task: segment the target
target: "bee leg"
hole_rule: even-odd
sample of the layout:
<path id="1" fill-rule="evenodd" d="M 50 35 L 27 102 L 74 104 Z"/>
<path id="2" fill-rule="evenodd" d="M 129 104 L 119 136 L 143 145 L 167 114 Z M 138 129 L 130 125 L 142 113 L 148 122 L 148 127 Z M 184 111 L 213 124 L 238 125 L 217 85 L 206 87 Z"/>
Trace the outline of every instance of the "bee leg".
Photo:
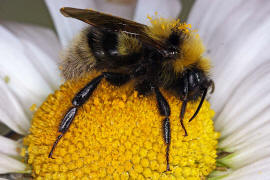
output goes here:
<path id="1" fill-rule="evenodd" d="M 94 90 L 95 90 L 97 86 L 104 77 L 103 73 L 102 75 L 99 76 L 95 78 L 83 88 L 76 94 L 72 101 L 73 106 L 78 107 L 84 104 L 89 98 L 92 94 Z"/>
<path id="2" fill-rule="evenodd" d="M 184 80 L 184 86 L 183 93 L 184 95 L 182 99 L 180 100 L 184 101 L 182 103 L 180 114 L 180 122 L 183 129 L 185 133 L 184 137 L 185 136 L 188 136 L 186 129 L 184 125 L 184 122 L 183 121 L 186 109 L 187 104 L 188 90 L 188 80 L 186 77 Z"/>
<path id="3" fill-rule="evenodd" d="M 215 88 L 215 84 L 213 80 L 211 80 L 210 79 L 209 84 L 210 82 L 209 87 L 211 87 L 211 89 L 210 93 L 212 94 L 214 92 Z"/>
<path id="4" fill-rule="evenodd" d="M 167 166 L 166 171 L 170 171 L 169 158 L 169 152 L 171 140 L 170 119 L 169 121 L 170 112 L 170 108 L 168 103 L 164 97 L 161 93 L 159 89 L 155 87 L 154 89 L 155 91 L 158 107 L 159 111 L 162 116 L 165 116 L 165 119 L 163 121 L 163 137 L 166 144 L 167 145 L 166 150 L 166 156 Z"/>
<path id="5" fill-rule="evenodd" d="M 76 106 L 69 109 L 69 110 L 65 115 L 59 127 L 58 132 L 62 133 L 59 135 L 54 143 L 52 148 L 48 156 L 48 158 L 50 158 L 55 159 L 52 156 L 54 150 L 59 141 L 67 130 L 68 130 L 69 127 L 76 114 L 77 110 Z"/>
<path id="6" fill-rule="evenodd" d="M 199 104 L 194 114 L 190 119 L 189 122 L 190 122 L 196 117 L 199 112 L 204 101 L 207 93 L 208 88 L 207 90 L 206 88 L 203 92 L 200 103 Z"/>
<path id="7" fill-rule="evenodd" d="M 83 88 L 76 94 L 72 101 L 73 107 L 68 110 L 61 122 L 59 126 L 58 132 L 62 133 L 59 135 L 54 143 L 52 148 L 48 156 L 48 158 L 52 158 L 53 159 L 52 155 L 55 148 L 59 141 L 68 129 L 70 126 L 76 114 L 78 108 L 84 104 L 89 98 L 92 94 L 93 92 L 104 76 L 103 74 L 95 78 Z"/>
<path id="8" fill-rule="evenodd" d="M 150 82 L 146 80 L 144 80 L 139 83 L 135 85 L 135 89 L 140 95 L 144 95 L 146 96 L 152 93 L 153 89 L 152 90 L 152 86 Z"/>
<path id="9" fill-rule="evenodd" d="M 186 109 L 187 101 L 183 101 L 181 108 L 180 117 L 180 122 L 183 129 L 185 133 L 184 137 L 185 136 L 188 136 L 186 129 L 184 125 L 183 118 L 184 120 L 184 116 Z"/>

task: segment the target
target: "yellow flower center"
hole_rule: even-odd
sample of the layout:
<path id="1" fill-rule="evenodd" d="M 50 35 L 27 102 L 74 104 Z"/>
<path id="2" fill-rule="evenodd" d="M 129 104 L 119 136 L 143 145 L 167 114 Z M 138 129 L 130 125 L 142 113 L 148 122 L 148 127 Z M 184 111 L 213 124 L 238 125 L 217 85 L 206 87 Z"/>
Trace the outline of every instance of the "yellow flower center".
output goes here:
<path id="1" fill-rule="evenodd" d="M 62 85 L 54 94 L 49 95 L 47 99 L 35 113 L 32 122 L 30 133 L 24 140 L 27 162 L 32 168 L 32 174 L 34 178 L 39 179 L 149 179 L 204 179 L 216 166 L 216 150 L 218 141 L 219 133 L 215 132 L 212 119 L 214 115 L 214 111 L 210 109 L 210 104 L 206 101 L 202 107 L 199 114 L 192 122 L 188 123 L 188 119 L 192 116 L 199 103 L 189 103 L 187 109 L 184 122 L 188 133 L 188 137 L 184 137 L 184 132 L 180 124 L 179 119 L 181 101 L 177 98 L 164 91 L 162 91 L 170 105 L 172 113 L 170 117 L 171 125 L 170 164 L 172 171 L 164 172 L 166 169 L 166 146 L 163 140 L 162 127 L 162 120 L 165 118 L 160 116 L 156 104 L 155 96 L 141 97 L 133 90 L 132 83 L 119 87 L 113 86 L 104 80 L 99 85 L 90 98 L 79 110 L 70 127 L 58 144 L 53 154 L 54 160 L 47 157 L 58 134 L 58 127 L 67 110 L 72 106 L 71 101 L 75 94 L 98 74 L 93 74 L 75 81 L 69 81 Z"/>

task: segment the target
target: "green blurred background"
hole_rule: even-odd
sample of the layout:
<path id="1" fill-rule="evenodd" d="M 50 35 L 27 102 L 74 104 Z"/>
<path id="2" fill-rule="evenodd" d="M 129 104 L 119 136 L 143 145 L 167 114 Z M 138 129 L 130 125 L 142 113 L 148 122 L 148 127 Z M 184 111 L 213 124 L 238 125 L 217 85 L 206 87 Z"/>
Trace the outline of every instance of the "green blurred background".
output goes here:
<path id="1" fill-rule="evenodd" d="M 31 23 L 36 24 L 47 27 L 53 28 L 53 24 L 46 6 L 43 0 L 0 0 L 0 19 L 8 20 L 26 23 Z"/>
<path id="2" fill-rule="evenodd" d="M 8 20 L 26 23 L 30 23 L 39 25 L 51 28 L 53 28 L 53 24 L 46 6 L 43 0 L 0 0 L 0 19 Z M 179 16 L 181 20 L 185 20 L 186 19 L 194 1 L 195 0 L 179 0 L 182 4 L 182 10 Z"/>

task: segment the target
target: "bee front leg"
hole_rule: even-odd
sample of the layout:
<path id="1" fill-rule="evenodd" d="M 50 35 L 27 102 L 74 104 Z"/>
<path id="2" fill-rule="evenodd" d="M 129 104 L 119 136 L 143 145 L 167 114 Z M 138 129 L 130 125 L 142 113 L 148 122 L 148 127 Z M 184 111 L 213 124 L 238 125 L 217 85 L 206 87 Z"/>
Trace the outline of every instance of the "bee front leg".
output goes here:
<path id="1" fill-rule="evenodd" d="M 190 118 L 189 122 L 190 122 L 196 117 L 200 110 L 202 106 L 206 96 L 208 88 L 207 90 L 207 88 L 203 91 L 202 95 L 201 100 L 195 112 L 191 118 Z"/>
<path id="2" fill-rule="evenodd" d="M 104 77 L 104 74 L 101 75 L 95 78 L 77 93 L 73 99 L 72 102 L 73 107 L 68 110 L 61 122 L 57 131 L 61 133 L 57 138 L 53 145 L 53 146 L 48 156 L 48 158 L 52 158 L 53 152 L 56 146 L 60 140 L 66 132 L 70 126 L 76 114 L 78 108 L 84 104 L 89 98 L 92 94 L 94 90 L 95 90 L 97 86 Z"/>
<path id="3" fill-rule="evenodd" d="M 189 88 L 188 90 L 189 83 L 188 85 L 188 80 L 186 77 L 184 80 L 184 85 L 183 92 L 184 96 L 180 99 L 183 101 L 182 104 L 180 114 L 180 122 L 185 134 L 184 136 L 188 136 L 186 129 L 184 125 L 184 122 L 183 121 L 186 110 L 187 103 L 188 93 Z"/>
<path id="4" fill-rule="evenodd" d="M 170 112 L 170 108 L 168 103 L 165 98 L 162 94 L 159 89 L 155 87 L 154 89 L 155 91 L 157 102 L 158 108 L 161 115 L 165 117 L 163 121 L 163 137 L 165 142 L 167 146 L 166 151 L 166 156 L 167 166 L 166 171 L 170 171 L 169 160 L 169 151 L 171 140 L 170 119 L 169 121 Z"/>

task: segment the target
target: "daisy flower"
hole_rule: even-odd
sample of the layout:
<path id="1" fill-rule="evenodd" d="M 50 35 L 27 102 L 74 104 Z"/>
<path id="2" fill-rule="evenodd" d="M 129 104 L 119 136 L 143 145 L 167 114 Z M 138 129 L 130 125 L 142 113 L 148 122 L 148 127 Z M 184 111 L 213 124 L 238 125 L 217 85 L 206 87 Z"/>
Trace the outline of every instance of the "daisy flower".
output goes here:
<path id="1" fill-rule="evenodd" d="M 178 123 L 181 102 L 164 92 L 172 108 L 172 149 L 171 156 L 172 172 L 163 173 L 165 161 L 165 148 L 160 129 L 160 123 L 152 121 L 160 118 L 156 109 L 156 102 L 150 97 L 141 99 L 129 87 L 115 88 L 103 82 L 93 96 L 93 100 L 83 106 L 69 131 L 65 135 L 55 152 L 56 159 L 48 159 L 48 153 L 57 135 L 57 127 L 63 114 L 68 108 L 71 99 L 77 91 L 95 75 L 84 77 L 75 82 L 67 82 L 62 85 L 58 68 L 58 54 L 86 24 L 75 20 L 63 17 L 59 12 L 60 8 L 66 6 L 81 8 L 90 8 L 120 16 L 147 24 L 147 15 L 154 15 L 156 11 L 163 18 L 176 18 L 181 8 L 177 0 L 166 1 L 158 0 L 137 0 L 89 1 L 77 0 L 73 2 L 47 0 L 46 3 L 53 19 L 58 36 L 51 30 L 35 26 L 1 21 L 0 32 L 0 75 L 1 79 L 0 84 L 0 121 L 23 138 L 8 138 L 0 135 L 0 172 L 4 178 L 12 179 L 22 177 L 33 177 L 39 179 L 58 179 L 62 178 L 75 179 L 101 178 L 126 179 L 130 178 L 137 179 L 151 178 L 156 179 L 231 179 L 270 179 L 270 121 L 268 111 L 270 102 L 268 81 L 270 68 L 270 54 L 267 50 L 270 44 L 270 2 L 266 0 L 251 1 L 235 0 L 223 1 L 199 0 L 195 2 L 189 15 L 187 22 L 197 29 L 207 49 L 206 54 L 213 63 L 212 75 L 216 85 L 215 93 L 209 99 L 210 103 L 205 102 L 199 116 L 191 123 L 186 126 L 190 136 L 183 137 L 183 131 Z M 197 104 L 190 104 L 186 117 L 191 117 Z M 90 123 L 81 119 L 92 120 L 97 120 Z M 212 118 L 214 119 L 214 130 Z"/>

